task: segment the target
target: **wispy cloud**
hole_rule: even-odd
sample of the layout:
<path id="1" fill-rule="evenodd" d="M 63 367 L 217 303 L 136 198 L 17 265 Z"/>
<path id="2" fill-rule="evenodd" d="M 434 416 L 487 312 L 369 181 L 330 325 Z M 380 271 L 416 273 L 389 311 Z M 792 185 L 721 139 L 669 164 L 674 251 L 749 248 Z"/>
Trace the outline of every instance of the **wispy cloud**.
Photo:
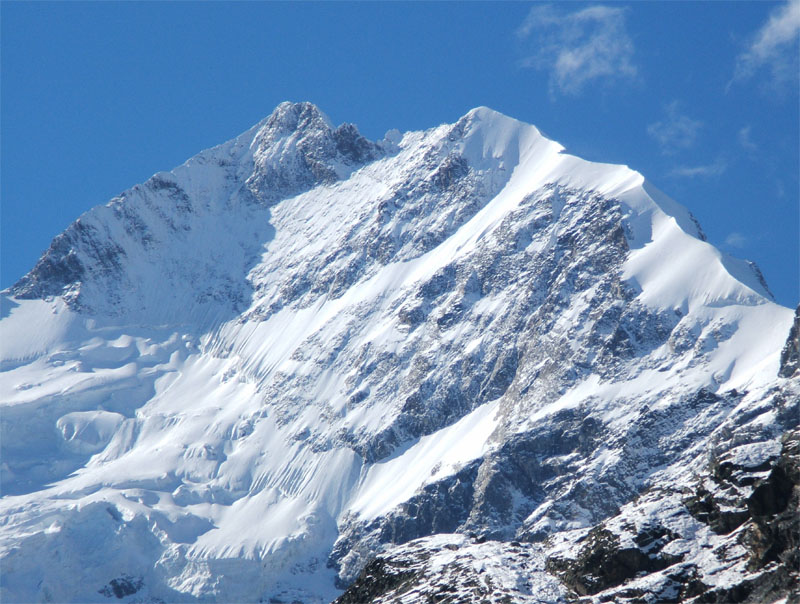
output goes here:
<path id="1" fill-rule="evenodd" d="M 772 11 L 767 21 L 753 36 L 746 50 L 737 57 L 734 74 L 733 82 L 748 80 L 758 72 L 765 69 L 769 71 L 773 85 L 781 87 L 798 81 L 798 41 L 800 37 L 800 0 L 790 0 Z"/>
<path id="2" fill-rule="evenodd" d="M 749 152 L 756 152 L 758 149 L 758 145 L 752 140 L 751 133 L 751 126 L 748 125 L 740 129 L 738 133 L 738 141 L 742 148 Z"/>
<path id="3" fill-rule="evenodd" d="M 516 33 L 518 38 L 526 45 L 527 55 L 522 62 L 523 66 L 549 72 L 551 94 L 558 92 L 570 95 L 578 95 L 589 82 L 635 78 L 637 70 L 633 62 L 634 47 L 625 25 L 625 9 L 598 5 L 570 13 L 564 13 L 550 5 L 540 5 L 533 7 Z"/>
<path id="4" fill-rule="evenodd" d="M 719 176 L 724 173 L 727 168 L 726 161 L 719 159 L 713 163 L 708 165 L 690 166 L 683 166 L 677 167 L 669 173 L 673 176 L 690 178 L 701 177 L 712 177 Z"/>
<path id="5" fill-rule="evenodd" d="M 724 243 L 728 246 L 734 248 L 743 248 L 747 244 L 748 240 L 745 236 L 737 232 L 731 232 L 725 239 Z"/>
<path id="6" fill-rule="evenodd" d="M 666 119 L 650 124 L 647 128 L 647 132 L 661 147 L 663 152 L 669 154 L 684 149 L 690 148 L 695 143 L 699 132 L 704 125 L 702 121 L 692 119 L 679 112 L 679 102 L 675 101 L 666 106 Z"/>

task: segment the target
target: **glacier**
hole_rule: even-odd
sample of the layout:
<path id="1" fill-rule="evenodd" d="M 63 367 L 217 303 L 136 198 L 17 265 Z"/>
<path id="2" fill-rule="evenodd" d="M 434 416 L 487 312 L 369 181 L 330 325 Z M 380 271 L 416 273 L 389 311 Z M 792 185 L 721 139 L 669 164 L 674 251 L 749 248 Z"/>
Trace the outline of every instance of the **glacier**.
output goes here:
<path id="1" fill-rule="evenodd" d="M 797 336 L 795 312 L 774 303 L 757 267 L 714 249 L 691 214 L 629 167 L 583 161 L 530 126 L 486 108 L 474 109 L 454 123 L 369 142 L 350 123 L 337 127 L 311 103 L 284 103 L 252 129 L 88 211 L 57 237 L 33 269 L 3 295 L 0 325 L 0 420 L 2 497 L 0 599 L 7 601 L 246 602 L 421 601 L 453 588 L 451 602 L 507 597 L 512 601 L 624 600 L 673 601 L 779 600 L 798 587 L 789 546 L 758 561 L 754 543 L 795 531 L 800 371 L 785 358 Z M 781 510 L 753 504 L 764 491 L 789 494 Z M 476 569 L 493 580 L 475 586 Z"/>

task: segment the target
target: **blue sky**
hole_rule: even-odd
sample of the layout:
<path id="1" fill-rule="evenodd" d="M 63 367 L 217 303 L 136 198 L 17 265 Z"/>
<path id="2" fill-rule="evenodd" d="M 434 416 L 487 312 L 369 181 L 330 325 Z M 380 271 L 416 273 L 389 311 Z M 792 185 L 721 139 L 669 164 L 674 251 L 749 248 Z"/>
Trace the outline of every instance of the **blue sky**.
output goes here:
<path id="1" fill-rule="evenodd" d="M 792 307 L 800 301 L 800 115 L 798 49 L 800 2 L 486 3 L 0 3 L 1 51 L 0 286 L 7 287 L 30 269 L 55 235 L 83 212 L 163 169 L 170 169 L 201 150 L 227 140 L 263 118 L 282 100 L 312 100 L 337 123 L 354 121 L 368 138 L 381 138 L 388 129 L 420 129 L 456 120 L 474 106 L 485 105 L 534 125 L 574 153 L 589 159 L 630 165 L 697 216 L 711 242 L 725 251 L 758 263 L 778 301 Z"/>

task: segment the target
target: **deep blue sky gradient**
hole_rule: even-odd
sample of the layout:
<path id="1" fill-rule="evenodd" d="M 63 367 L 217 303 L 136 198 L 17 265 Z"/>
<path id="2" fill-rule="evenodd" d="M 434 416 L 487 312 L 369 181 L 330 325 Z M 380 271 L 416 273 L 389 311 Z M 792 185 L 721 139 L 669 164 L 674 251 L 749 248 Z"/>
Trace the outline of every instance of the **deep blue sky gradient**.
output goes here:
<path id="1" fill-rule="evenodd" d="M 800 128 L 797 79 L 777 84 L 766 66 L 744 79 L 734 80 L 736 61 L 781 2 L 650 3 L 609 4 L 622 12 L 632 45 L 636 76 L 594 79 L 574 95 L 553 88 L 547 68 L 524 67 L 525 59 L 538 51 L 536 34 L 523 38 L 516 34 L 533 5 L 525 3 L 0 3 L 1 51 L 0 287 L 8 287 L 33 266 L 52 238 L 82 213 L 161 170 L 168 170 L 200 151 L 233 137 L 270 113 L 281 100 L 312 100 L 337 123 L 354 121 L 368 138 L 381 138 L 388 129 L 417 130 L 456 120 L 474 106 L 485 105 L 534 125 L 578 155 L 593 160 L 628 164 L 696 215 L 713 245 L 758 263 L 779 303 L 793 307 L 799 302 Z M 647 128 L 672 116 L 682 116 L 697 125 L 693 143 L 669 150 Z M 557 4 L 552 10 L 566 15 L 597 4 Z M 692 177 L 686 171 L 698 167 L 714 168 Z M 789 58 L 796 61 L 797 42 Z"/>

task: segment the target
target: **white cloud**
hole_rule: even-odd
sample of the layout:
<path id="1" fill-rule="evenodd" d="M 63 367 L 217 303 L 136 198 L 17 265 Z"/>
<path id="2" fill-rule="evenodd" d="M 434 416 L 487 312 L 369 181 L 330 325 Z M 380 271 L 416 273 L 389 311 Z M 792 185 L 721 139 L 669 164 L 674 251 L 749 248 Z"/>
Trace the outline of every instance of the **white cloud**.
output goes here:
<path id="1" fill-rule="evenodd" d="M 734 76 L 734 81 L 742 81 L 750 78 L 763 69 L 769 69 L 774 85 L 781 86 L 798 80 L 798 41 L 800 37 L 800 0 L 790 0 L 773 10 L 767 21 L 752 38 L 748 48 L 737 58 Z"/>
<path id="2" fill-rule="evenodd" d="M 724 173 L 727 168 L 727 165 L 724 160 L 718 159 L 713 164 L 696 166 L 682 166 L 674 169 L 669 173 L 673 176 L 692 178 L 697 177 L 710 177 L 719 176 Z"/>
<path id="3" fill-rule="evenodd" d="M 532 8 L 525 20 L 516 32 L 519 39 L 527 45 L 529 55 L 522 62 L 523 66 L 546 71 L 550 73 L 550 90 L 573 95 L 579 94 L 588 82 L 601 80 L 632 78 L 636 76 L 637 70 L 633 62 L 634 47 L 625 27 L 625 9 L 596 5 L 571 13 L 558 12 L 550 5 L 539 5 Z"/>
<path id="4" fill-rule="evenodd" d="M 745 150 L 750 152 L 754 152 L 758 150 L 757 144 L 752 140 L 751 133 L 751 126 L 748 126 L 741 128 L 738 133 L 738 139 L 741 146 Z"/>
<path id="5" fill-rule="evenodd" d="M 674 101 L 666 107 L 667 116 L 664 120 L 650 124 L 647 128 L 648 134 L 659 143 L 664 153 L 673 153 L 680 149 L 686 149 L 694 145 L 698 134 L 703 125 L 702 121 L 692 119 L 680 113 L 678 102 Z"/>
<path id="6" fill-rule="evenodd" d="M 726 238 L 724 242 L 727 246 L 734 248 L 743 248 L 747 243 L 747 238 L 743 235 L 737 232 L 731 232 Z"/>

